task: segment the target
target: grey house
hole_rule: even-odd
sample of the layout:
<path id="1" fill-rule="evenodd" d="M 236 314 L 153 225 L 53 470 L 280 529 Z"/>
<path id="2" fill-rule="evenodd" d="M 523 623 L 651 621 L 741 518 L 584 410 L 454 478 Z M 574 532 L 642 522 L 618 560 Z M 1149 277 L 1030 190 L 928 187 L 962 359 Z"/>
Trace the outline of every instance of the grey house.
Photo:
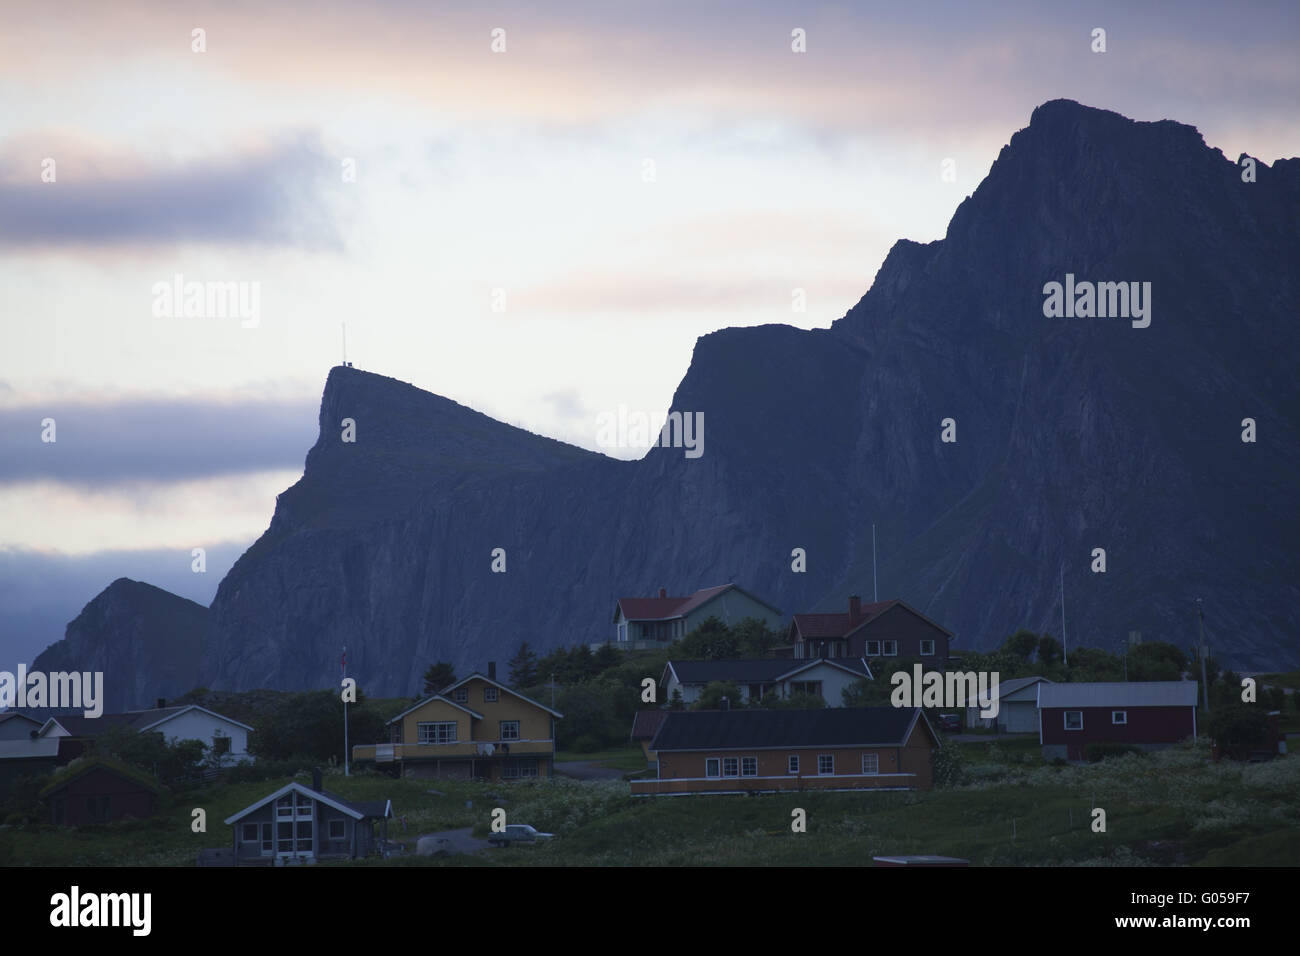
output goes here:
<path id="1" fill-rule="evenodd" d="M 1039 728 L 1038 705 L 1038 684 L 1043 683 L 1054 683 L 1047 678 L 1035 676 L 1000 681 L 998 689 L 999 709 L 996 718 L 981 717 L 979 706 L 968 707 L 966 725 L 970 727 L 992 729 L 995 725 L 998 731 L 1004 733 L 1037 733 Z"/>
<path id="2" fill-rule="evenodd" d="M 357 859 L 376 851 L 378 842 L 387 839 L 387 821 L 392 815 L 391 800 L 354 803 L 322 789 L 318 770 L 310 787 L 293 782 L 223 821 L 233 827 L 236 865 L 282 865 L 333 859 Z M 376 840 L 375 821 L 380 822 L 380 834 Z"/>

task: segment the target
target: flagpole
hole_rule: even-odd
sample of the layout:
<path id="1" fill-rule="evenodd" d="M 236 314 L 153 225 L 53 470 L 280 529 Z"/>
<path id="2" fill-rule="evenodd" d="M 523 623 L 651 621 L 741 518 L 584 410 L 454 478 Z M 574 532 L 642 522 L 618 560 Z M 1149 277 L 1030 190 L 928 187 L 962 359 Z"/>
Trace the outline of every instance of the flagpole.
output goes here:
<path id="1" fill-rule="evenodd" d="M 347 700 L 345 695 L 343 700 L 344 706 L 345 770 L 345 776 L 350 776 L 348 733 L 348 719 Z M 343 649 L 342 666 L 343 676 L 346 680 L 346 645 Z"/>

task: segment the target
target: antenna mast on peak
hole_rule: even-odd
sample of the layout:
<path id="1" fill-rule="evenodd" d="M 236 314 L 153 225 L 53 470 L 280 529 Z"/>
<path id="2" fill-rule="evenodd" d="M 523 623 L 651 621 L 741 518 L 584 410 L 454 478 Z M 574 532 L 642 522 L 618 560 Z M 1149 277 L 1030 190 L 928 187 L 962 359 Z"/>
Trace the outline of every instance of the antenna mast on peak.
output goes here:
<path id="1" fill-rule="evenodd" d="M 350 367 L 346 357 L 346 323 L 341 323 L 342 331 L 342 344 L 343 356 L 342 363 L 344 367 Z"/>

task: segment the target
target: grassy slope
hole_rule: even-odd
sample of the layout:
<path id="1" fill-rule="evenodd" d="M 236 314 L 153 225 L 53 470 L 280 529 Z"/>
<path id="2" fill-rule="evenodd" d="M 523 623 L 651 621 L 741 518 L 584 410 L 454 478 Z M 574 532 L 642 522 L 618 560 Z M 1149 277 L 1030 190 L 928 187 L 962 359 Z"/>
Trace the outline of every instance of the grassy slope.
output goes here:
<path id="1" fill-rule="evenodd" d="M 326 787 L 354 799 L 391 798 L 408 828 L 395 821 L 390 836 L 411 845 L 420 833 L 470 826 L 483 836 L 493 807 L 505 807 L 510 822 L 529 823 L 558 835 L 553 844 L 448 859 L 410 858 L 391 861 L 403 865 L 867 865 L 876 854 L 936 853 L 963 857 L 975 864 L 1031 865 L 1200 863 L 1226 865 L 1300 865 L 1300 809 L 1293 797 L 1300 784 L 1300 760 L 1293 756 L 1267 764 L 1209 764 L 1202 749 L 1126 757 L 1091 766 L 1049 767 L 1027 748 L 966 744 L 970 779 L 962 788 L 924 793 L 862 793 L 673 798 L 631 798 L 624 783 L 524 782 L 507 785 L 329 776 Z M 46 828 L 0 829 L 0 864 L 91 865 L 121 864 L 191 865 L 199 847 L 231 846 L 231 833 L 220 820 L 283 784 L 284 780 L 212 788 L 201 800 L 181 799 L 158 821 L 65 831 Z M 208 834 L 190 833 L 190 809 L 198 805 L 208 809 Z M 1107 833 L 1091 832 L 1089 811 L 1094 802 L 1107 811 Z M 807 833 L 790 832 L 791 809 L 807 811 Z"/>

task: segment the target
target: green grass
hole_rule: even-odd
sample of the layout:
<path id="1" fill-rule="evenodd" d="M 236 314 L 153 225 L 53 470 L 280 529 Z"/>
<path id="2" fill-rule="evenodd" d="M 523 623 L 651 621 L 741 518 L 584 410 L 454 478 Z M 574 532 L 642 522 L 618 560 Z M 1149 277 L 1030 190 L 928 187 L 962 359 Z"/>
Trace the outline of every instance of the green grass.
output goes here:
<path id="1" fill-rule="evenodd" d="M 1293 670 L 1288 672 L 1273 673 L 1256 675 L 1256 679 L 1259 685 L 1280 686 L 1300 691 L 1300 670 Z"/>
<path id="2" fill-rule="evenodd" d="M 485 837 L 493 808 L 505 809 L 508 822 L 530 824 L 557 835 L 549 844 L 446 858 L 409 857 L 347 865 L 497 866 L 502 865 L 867 865 L 878 855 L 942 853 L 981 865 L 1300 865 L 1300 757 L 1292 756 L 1261 764 L 1210 763 L 1204 745 L 1065 767 L 1044 765 L 1034 746 L 1004 741 L 959 744 L 966 757 L 967 779 L 959 788 L 926 792 L 815 793 L 701 797 L 633 798 L 626 783 L 541 779 L 501 784 L 329 775 L 325 786 L 355 800 L 391 798 L 400 819 L 390 824 L 390 838 L 412 848 L 419 834 L 467 826 Z M 283 785 L 284 780 L 212 788 L 199 799 L 180 798 L 157 820 L 72 830 L 48 827 L 0 828 L 0 865 L 192 865 L 198 848 L 231 846 L 232 833 L 220 820 Z M 208 810 L 208 834 L 190 832 L 190 809 L 198 805 Z M 791 832 L 791 810 L 806 811 L 807 832 Z M 1092 832 L 1092 807 L 1106 810 L 1106 832 Z"/>

